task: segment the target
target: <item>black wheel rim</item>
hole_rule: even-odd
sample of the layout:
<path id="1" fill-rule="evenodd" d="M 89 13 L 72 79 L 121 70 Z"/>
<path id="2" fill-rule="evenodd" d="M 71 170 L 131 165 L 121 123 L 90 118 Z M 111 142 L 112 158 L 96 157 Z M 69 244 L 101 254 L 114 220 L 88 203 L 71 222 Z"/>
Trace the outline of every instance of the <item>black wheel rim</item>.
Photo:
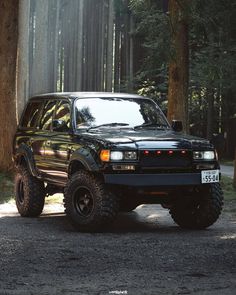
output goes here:
<path id="1" fill-rule="evenodd" d="M 90 190 L 85 187 L 79 187 L 75 192 L 73 197 L 75 209 L 76 209 L 77 213 L 79 213 L 81 216 L 86 217 L 90 216 L 93 210 L 94 206 L 94 202 L 93 197 L 90 191 Z"/>
<path id="2" fill-rule="evenodd" d="M 21 180 L 20 179 L 18 186 L 18 199 L 21 204 L 24 202 L 24 182 Z"/>

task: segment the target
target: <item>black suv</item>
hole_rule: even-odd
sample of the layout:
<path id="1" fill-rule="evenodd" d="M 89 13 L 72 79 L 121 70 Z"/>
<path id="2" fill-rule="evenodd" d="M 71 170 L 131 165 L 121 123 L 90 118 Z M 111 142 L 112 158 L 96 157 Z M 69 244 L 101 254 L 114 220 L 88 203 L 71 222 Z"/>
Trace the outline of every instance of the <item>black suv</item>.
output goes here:
<path id="1" fill-rule="evenodd" d="M 134 210 L 139 204 L 161 204 L 164 208 L 168 208 L 172 217 L 177 224 L 184 228 L 201 229 L 212 225 L 218 218 L 221 212 L 223 203 L 223 196 L 219 181 L 220 173 L 216 153 L 213 146 L 206 140 L 186 135 L 181 133 L 182 125 L 180 121 L 173 121 L 171 127 L 162 112 L 153 100 L 135 95 L 115 93 L 85 92 L 76 93 L 60 93 L 40 95 L 30 99 L 22 116 L 14 141 L 14 159 L 16 167 L 15 191 L 16 205 L 21 216 L 39 216 L 43 210 L 45 197 L 63 191 L 65 211 L 71 222 L 81 231 L 93 231 L 101 229 L 115 218 L 119 211 L 128 212 Z"/>

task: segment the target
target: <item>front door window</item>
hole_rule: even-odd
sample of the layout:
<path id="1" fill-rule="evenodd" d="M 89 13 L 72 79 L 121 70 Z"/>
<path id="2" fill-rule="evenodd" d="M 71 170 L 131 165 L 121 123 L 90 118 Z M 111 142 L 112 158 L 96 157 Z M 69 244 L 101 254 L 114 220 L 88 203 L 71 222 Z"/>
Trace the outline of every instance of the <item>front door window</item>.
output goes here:
<path id="1" fill-rule="evenodd" d="M 39 128 L 45 130 L 50 130 L 51 128 L 51 126 L 56 105 L 56 101 L 47 101 L 44 107 L 42 116 L 40 121 Z"/>

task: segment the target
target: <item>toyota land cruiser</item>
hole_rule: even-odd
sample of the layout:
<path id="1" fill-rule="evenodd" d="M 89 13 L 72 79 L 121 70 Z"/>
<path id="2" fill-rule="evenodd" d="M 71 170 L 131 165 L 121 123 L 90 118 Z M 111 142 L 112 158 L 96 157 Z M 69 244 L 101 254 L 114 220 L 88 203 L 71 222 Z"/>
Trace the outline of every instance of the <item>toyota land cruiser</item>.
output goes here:
<path id="1" fill-rule="evenodd" d="M 58 192 L 64 193 L 64 201 L 65 211 L 69 219 L 79 231 L 93 231 L 100 230 L 114 219 L 119 211 L 131 211 L 141 204 L 159 204 L 168 209 L 174 221 L 183 228 L 202 229 L 212 225 L 218 218 L 222 210 L 223 200 L 222 190 L 219 183 L 220 175 L 219 166 L 214 148 L 207 140 L 183 134 L 181 121 L 174 121 L 170 125 L 160 109 L 153 100 L 136 95 L 114 93 L 88 92 L 56 93 L 36 96 L 30 99 L 24 111 L 14 139 L 14 159 L 16 168 L 15 189 L 16 205 L 21 216 L 28 217 L 39 216 L 43 210 L 45 197 Z"/>

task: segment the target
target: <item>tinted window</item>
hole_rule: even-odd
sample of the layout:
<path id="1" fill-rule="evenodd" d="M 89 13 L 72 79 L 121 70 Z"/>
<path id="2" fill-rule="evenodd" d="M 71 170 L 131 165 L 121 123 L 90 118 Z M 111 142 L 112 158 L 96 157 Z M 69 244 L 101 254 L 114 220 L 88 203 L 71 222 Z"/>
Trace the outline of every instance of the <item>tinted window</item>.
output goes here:
<path id="1" fill-rule="evenodd" d="M 52 122 L 54 112 L 56 105 L 56 101 L 50 101 L 46 102 L 43 110 L 42 115 L 39 126 L 40 129 L 46 130 L 50 130 Z"/>
<path id="2" fill-rule="evenodd" d="M 22 127 L 31 128 L 35 127 L 36 125 L 39 114 L 42 107 L 42 102 L 35 102 L 37 101 L 29 103 L 25 110 L 24 115 L 22 119 L 21 125 Z"/>
<path id="3" fill-rule="evenodd" d="M 133 127 L 138 125 L 147 124 L 156 124 L 164 127 L 168 127 L 168 123 L 158 107 L 152 100 L 146 99 L 115 98 L 90 98 L 86 99 L 78 99 L 75 104 L 76 112 L 76 118 L 77 128 L 81 128 L 84 126 L 96 126 L 104 124 L 115 123 L 122 123 L 128 126 Z"/>
<path id="4" fill-rule="evenodd" d="M 70 106 L 69 102 L 65 101 L 60 101 L 58 104 L 54 119 L 57 120 L 63 121 L 63 128 L 60 130 L 57 131 L 68 131 L 70 128 Z"/>

